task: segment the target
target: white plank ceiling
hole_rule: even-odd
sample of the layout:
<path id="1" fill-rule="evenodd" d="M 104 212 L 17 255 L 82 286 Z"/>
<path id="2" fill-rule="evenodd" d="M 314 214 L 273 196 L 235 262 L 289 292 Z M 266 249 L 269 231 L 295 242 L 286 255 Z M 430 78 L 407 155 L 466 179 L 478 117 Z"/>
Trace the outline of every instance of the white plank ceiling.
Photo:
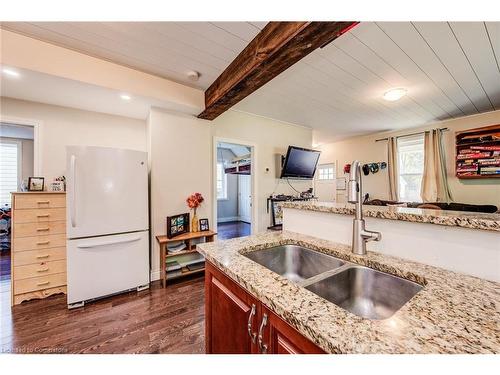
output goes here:
<path id="1" fill-rule="evenodd" d="M 236 106 L 240 110 L 315 128 L 315 141 L 321 143 L 360 134 L 419 126 L 430 122 L 500 109 L 500 23 L 470 22 L 466 23 L 450 22 L 390 22 L 372 23 L 368 22 L 360 24 L 349 32 L 322 49 L 317 50 L 290 68 Z M 408 89 L 408 95 L 398 102 L 388 102 L 382 99 L 384 92 L 397 86 Z"/>
<path id="2" fill-rule="evenodd" d="M 2 22 L 1 27 L 9 30 L 117 63 L 166 78 L 201 89 L 206 89 L 258 33 L 265 26 L 266 22 L 33 22 Z M 193 82 L 188 79 L 187 72 L 195 70 L 201 74 L 199 82 Z"/>
<path id="3" fill-rule="evenodd" d="M 312 53 L 237 105 L 235 109 L 314 128 L 316 141 L 321 143 L 360 134 L 419 126 L 430 122 L 500 109 L 500 23 L 466 22 L 393 22 L 362 23 L 327 46 Z M 2 23 L 4 28 L 196 87 L 206 89 L 259 31 L 265 26 L 266 22 L 172 22 L 102 23 L 55 22 L 51 23 Z M 409 94 L 398 102 L 387 102 L 382 99 L 383 92 L 396 87 L 405 87 Z M 192 69 L 201 73 L 200 81 L 192 83 L 185 74 Z"/>

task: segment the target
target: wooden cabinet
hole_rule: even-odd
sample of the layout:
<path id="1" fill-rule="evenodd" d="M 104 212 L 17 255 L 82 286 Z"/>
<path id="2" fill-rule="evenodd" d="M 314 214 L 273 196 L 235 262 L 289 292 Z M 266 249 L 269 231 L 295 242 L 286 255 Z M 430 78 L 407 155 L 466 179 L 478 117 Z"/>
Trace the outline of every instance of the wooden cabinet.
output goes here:
<path id="1" fill-rule="evenodd" d="M 211 354 L 267 354 L 289 354 L 324 353 L 324 351 L 302 335 L 275 314 L 261 302 L 252 296 L 232 280 L 207 261 L 206 266 L 205 282 L 206 342 L 206 353 Z"/>
<path id="2" fill-rule="evenodd" d="M 66 293 L 66 241 L 65 194 L 44 192 L 36 193 L 12 193 L 12 242 L 11 256 L 12 272 L 12 304 L 14 305 L 33 298 L 43 298 L 58 293 Z"/>

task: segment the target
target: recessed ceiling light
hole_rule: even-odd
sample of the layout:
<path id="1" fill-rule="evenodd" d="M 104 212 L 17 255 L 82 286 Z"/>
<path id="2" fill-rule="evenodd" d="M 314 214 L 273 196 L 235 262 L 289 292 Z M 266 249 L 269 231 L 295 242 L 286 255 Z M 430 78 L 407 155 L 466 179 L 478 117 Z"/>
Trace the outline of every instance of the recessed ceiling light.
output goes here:
<path id="1" fill-rule="evenodd" d="M 131 100 L 131 96 L 127 94 L 121 94 L 120 97 L 122 100 L 126 100 L 127 101 Z"/>
<path id="2" fill-rule="evenodd" d="M 402 88 L 394 88 L 396 89 L 392 89 L 384 93 L 383 98 L 388 101 L 396 101 L 402 98 L 402 97 L 406 95 L 407 91 L 406 89 Z"/>
<path id="3" fill-rule="evenodd" d="M 12 69 L 8 68 L 3 68 L 2 70 L 4 74 L 5 74 L 12 77 L 18 77 L 20 76 L 19 72 L 16 71 Z"/>

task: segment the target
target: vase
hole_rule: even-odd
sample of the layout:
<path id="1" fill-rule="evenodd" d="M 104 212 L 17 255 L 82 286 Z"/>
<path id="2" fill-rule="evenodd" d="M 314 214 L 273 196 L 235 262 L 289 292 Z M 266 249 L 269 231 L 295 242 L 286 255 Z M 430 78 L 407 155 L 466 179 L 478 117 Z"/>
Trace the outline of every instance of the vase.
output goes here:
<path id="1" fill-rule="evenodd" d="M 193 215 L 191 223 L 191 231 L 194 232 L 198 232 L 199 230 L 199 221 L 196 213 L 196 209 L 194 209 Z"/>

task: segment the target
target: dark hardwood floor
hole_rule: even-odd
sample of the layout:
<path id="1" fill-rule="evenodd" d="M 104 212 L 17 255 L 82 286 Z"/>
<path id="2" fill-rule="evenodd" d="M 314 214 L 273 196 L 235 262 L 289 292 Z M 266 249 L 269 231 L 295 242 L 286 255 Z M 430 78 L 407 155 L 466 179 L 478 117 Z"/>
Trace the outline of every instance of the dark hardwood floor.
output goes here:
<path id="1" fill-rule="evenodd" d="M 10 308 L 9 282 L 1 282 L 0 287 L 0 352 L 5 353 L 204 353 L 204 277 L 199 277 L 169 283 L 166 289 L 162 289 L 159 282 L 154 282 L 150 290 L 139 292 L 132 292 L 111 297 L 90 303 L 83 308 L 72 310 L 67 309 L 65 295 L 53 296 L 43 300 L 30 301 Z"/>
<path id="2" fill-rule="evenodd" d="M 235 238 L 239 237 L 248 236 L 251 234 L 251 225 L 248 223 L 240 221 L 231 221 L 233 222 L 218 223 L 217 228 L 217 234 L 218 232 L 217 238 L 221 240 Z"/>

